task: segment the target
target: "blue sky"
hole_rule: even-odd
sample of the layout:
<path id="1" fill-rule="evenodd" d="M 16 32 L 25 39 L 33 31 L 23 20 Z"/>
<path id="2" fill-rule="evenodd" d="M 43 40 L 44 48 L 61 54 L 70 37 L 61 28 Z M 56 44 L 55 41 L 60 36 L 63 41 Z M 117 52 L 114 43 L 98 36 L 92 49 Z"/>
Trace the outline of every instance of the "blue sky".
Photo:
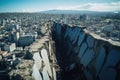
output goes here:
<path id="1" fill-rule="evenodd" d="M 0 0 L 0 12 L 33 12 L 47 10 L 55 9 L 70 10 L 85 10 L 100 11 L 109 11 L 116 10 L 120 10 L 120 1 L 118 0 Z"/>

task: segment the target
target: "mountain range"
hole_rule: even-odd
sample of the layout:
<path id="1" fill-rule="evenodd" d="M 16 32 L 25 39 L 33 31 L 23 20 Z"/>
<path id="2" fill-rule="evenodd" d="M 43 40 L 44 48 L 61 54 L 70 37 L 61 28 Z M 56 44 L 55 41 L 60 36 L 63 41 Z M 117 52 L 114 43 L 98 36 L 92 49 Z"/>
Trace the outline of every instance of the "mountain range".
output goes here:
<path id="1" fill-rule="evenodd" d="M 120 12 L 118 11 L 106 11 L 100 12 L 96 11 L 92 11 L 78 10 L 45 10 L 47 11 L 42 11 L 39 13 L 52 14 L 93 14 L 94 13 L 98 14 L 105 13 L 103 14 L 109 13 Z"/>

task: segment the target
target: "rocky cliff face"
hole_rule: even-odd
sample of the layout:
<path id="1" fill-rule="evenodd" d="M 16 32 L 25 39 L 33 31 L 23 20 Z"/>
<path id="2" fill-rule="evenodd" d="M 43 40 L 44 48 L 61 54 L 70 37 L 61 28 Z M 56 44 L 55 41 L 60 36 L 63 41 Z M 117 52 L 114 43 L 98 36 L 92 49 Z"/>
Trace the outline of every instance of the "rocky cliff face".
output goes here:
<path id="1" fill-rule="evenodd" d="M 33 68 L 33 72 L 32 74 L 34 78 L 34 80 L 56 80 L 56 71 L 55 69 L 56 61 L 54 53 L 54 45 L 52 40 L 51 42 L 51 38 L 50 40 L 49 36 L 45 36 L 43 37 L 35 43 L 32 45 L 31 44 L 31 48 L 30 50 L 33 54 L 34 63 Z"/>
<path id="2" fill-rule="evenodd" d="M 96 35 L 91 33 L 86 30 L 79 27 L 71 27 L 67 25 L 62 25 L 54 22 L 52 34 L 56 45 L 56 55 L 58 62 L 62 70 L 62 75 L 61 73 L 62 80 L 120 80 L 120 76 L 119 78 L 120 72 L 120 43 L 115 42 L 103 39 Z"/>
<path id="3" fill-rule="evenodd" d="M 34 61 L 33 69 L 33 73 L 32 73 L 34 80 L 55 80 L 57 79 L 56 74 L 57 76 L 56 71 L 57 68 L 55 67 L 57 66 L 56 64 L 55 49 L 55 45 L 53 39 L 52 41 L 51 32 L 49 28 L 48 30 L 48 26 L 44 26 L 43 29 L 44 29 L 43 32 L 43 36 L 39 39 L 34 42 L 30 47 L 29 50 L 31 54 L 32 52 Z"/>

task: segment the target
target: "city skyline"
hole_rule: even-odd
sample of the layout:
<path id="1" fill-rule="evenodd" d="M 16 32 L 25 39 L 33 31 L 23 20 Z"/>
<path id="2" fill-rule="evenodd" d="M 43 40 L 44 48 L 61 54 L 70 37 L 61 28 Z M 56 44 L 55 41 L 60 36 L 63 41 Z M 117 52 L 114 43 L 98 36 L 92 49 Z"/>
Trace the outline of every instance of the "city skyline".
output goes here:
<path id="1" fill-rule="evenodd" d="M 81 0 L 83 1 L 77 0 L 66 0 L 68 1 L 60 0 L 1 0 L 0 3 L 0 12 L 35 12 L 49 10 L 55 9 L 62 10 L 81 10 L 96 11 L 113 11 L 120 10 L 120 1 L 118 0 Z"/>

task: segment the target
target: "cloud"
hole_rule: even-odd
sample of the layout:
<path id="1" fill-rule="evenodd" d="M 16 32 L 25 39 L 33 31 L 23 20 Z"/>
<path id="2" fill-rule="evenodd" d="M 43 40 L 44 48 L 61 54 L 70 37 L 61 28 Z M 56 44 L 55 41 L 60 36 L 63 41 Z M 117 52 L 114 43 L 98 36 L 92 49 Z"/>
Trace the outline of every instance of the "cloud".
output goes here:
<path id="1" fill-rule="evenodd" d="M 23 9 L 20 11 L 25 12 L 34 12 L 48 10 L 53 9 L 66 10 L 83 10 L 96 11 L 111 11 L 120 10 L 120 1 L 116 2 L 106 3 L 88 3 L 84 4 L 74 5 L 70 6 L 72 5 L 68 6 L 59 6 L 55 8 L 53 7 L 49 7 L 49 9 L 40 10 L 42 9 L 39 8 L 34 8 L 36 9 L 32 8 L 29 8 Z"/>
<path id="2" fill-rule="evenodd" d="M 61 6 L 56 9 L 69 10 L 84 10 L 97 11 L 109 11 L 120 10 L 120 1 L 118 2 L 104 3 L 88 3 L 74 6 L 62 6 L 61 8 Z"/>

